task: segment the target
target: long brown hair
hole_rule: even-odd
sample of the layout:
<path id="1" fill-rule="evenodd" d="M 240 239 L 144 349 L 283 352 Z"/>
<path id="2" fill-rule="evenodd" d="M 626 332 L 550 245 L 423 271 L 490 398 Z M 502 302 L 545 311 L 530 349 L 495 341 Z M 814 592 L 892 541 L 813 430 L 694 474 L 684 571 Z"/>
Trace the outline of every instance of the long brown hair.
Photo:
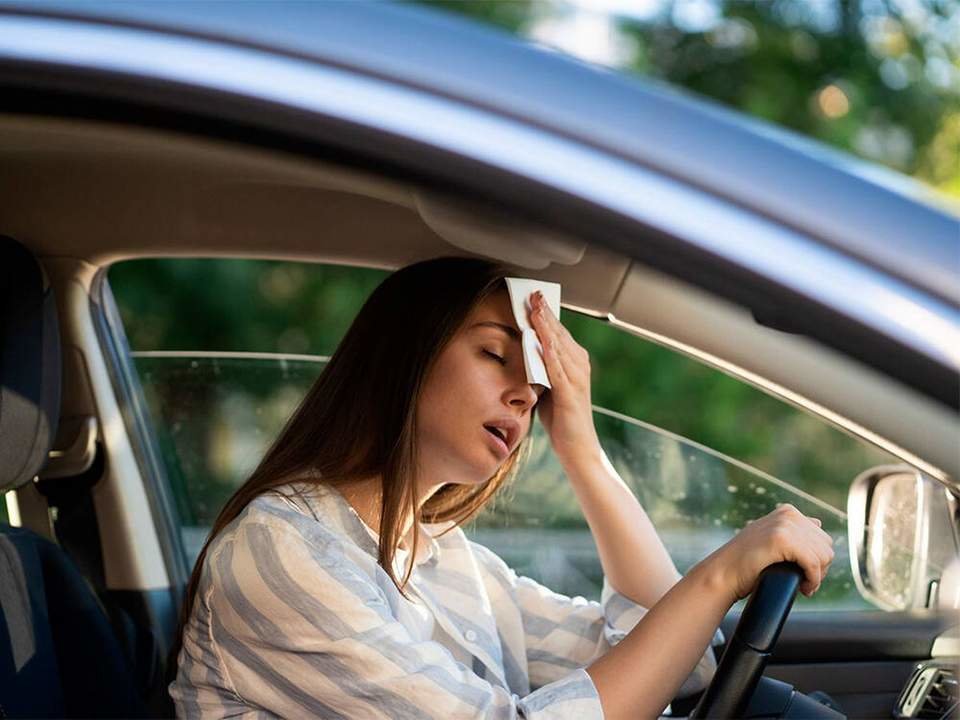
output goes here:
<path id="1" fill-rule="evenodd" d="M 170 654 L 171 672 L 176 665 L 183 634 L 191 614 L 210 542 L 259 494 L 293 481 L 340 484 L 376 476 L 382 478 L 378 561 L 402 593 L 412 570 L 421 522 L 452 522 L 457 526 L 476 514 L 513 472 L 529 441 L 525 439 L 490 479 L 479 485 L 445 485 L 430 498 L 418 513 L 413 474 L 417 465 L 416 410 L 425 379 L 436 359 L 479 302 L 504 285 L 505 268 L 480 259 L 442 258 L 412 264 L 388 276 L 367 300 L 332 357 L 248 480 L 236 491 L 221 510 L 198 557 L 185 592 L 178 632 Z M 403 530 L 403 522 L 410 512 L 413 517 L 413 545 L 403 578 L 396 577 L 393 563 Z"/>

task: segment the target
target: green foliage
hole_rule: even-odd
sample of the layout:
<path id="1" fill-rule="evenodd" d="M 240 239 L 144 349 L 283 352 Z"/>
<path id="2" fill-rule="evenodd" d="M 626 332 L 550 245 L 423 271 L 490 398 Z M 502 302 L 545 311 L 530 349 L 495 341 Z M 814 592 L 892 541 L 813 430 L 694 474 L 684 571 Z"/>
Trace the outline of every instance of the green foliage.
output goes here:
<path id="1" fill-rule="evenodd" d="M 420 4 L 436 9 L 448 11 L 463 15 L 486 24 L 494 25 L 514 33 L 520 33 L 528 27 L 535 10 L 535 3 L 531 0 L 489 0 L 478 2 L 471 0 L 418 0 Z"/>
<path id="2" fill-rule="evenodd" d="M 380 270 L 255 260 L 147 259 L 115 265 L 109 273 L 131 349 L 136 350 L 216 349 L 220 351 L 265 352 L 331 355 L 362 303 L 388 273 Z"/>
<path id="3" fill-rule="evenodd" d="M 960 195 L 960 5 L 942 0 L 824 0 L 816 3 L 791 0 L 717 0 L 704 4 L 675 0 L 662 0 L 642 5 L 659 9 L 642 17 L 614 17 L 610 30 L 629 51 L 615 63 L 621 70 L 658 79 L 910 175 L 956 198 Z M 565 26 L 551 39 L 537 32 L 538 22 L 568 18 L 577 2 L 503 3 L 498 0 L 473 0 L 462 2 L 427 3 L 563 47 L 575 43 Z M 690 9 L 706 5 L 707 18 L 689 18 Z M 508 8 L 511 14 L 508 23 L 502 19 Z"/>

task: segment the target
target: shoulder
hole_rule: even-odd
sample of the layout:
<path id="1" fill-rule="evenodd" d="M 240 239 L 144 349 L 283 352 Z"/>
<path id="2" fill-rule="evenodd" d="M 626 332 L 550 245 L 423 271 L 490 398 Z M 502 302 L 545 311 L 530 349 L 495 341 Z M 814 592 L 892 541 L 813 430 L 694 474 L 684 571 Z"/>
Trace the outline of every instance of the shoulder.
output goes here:
<path id="1" fill-rule="evenodd" d="M 494 580 L 500 586 L 513 584 L 516 574 L 499 555 L 484 545 L 469 539 L 459 526 L 454 527 L 434 525 L 430 527 L 433 534 L 442 553 L 442 563 L 448 567 L 461 567 L 472 566 L 484 581 Z M 441 528 L 442 535 L 436 532 L 436 528 Z"/>
<path id="2" fill-rule="evenodd" d="M 480 543 L 474 541 L 468 540 L 469 545 L 481 566 L 488 572 L 494 573 L 501 577 L 514 576 L 514 572 L 501 557 L 488 547 Z"/>
<path id="3" fill-rule="evenodd" d="M 312 564 L 321 565 L 350 563 L 362 565 L 369 563 L 371 548 L 363 543 L 364 538 L 357 535 L 356 529 L 344 525 L 344 519 L 327 497 L 328 489 L 299 485 L 282 486 L 265 492 L 253 499 L 238 516 L 212 540 L 207 555 L 207 564 L 222 570 L 243 571 L 248 565 L 261 566 L 293 557 L 310 560 Z"/>
<path id="4" fill-rule="evenodd" d="M 378 602 L 382 599 L 376 555 L 355 542 L 350 531 L 321 503 L 317 503 L 308 495 L 297 495 L 285 488 L 257 496 L 211 543 L 204 564 L 200 595 L 211 613 L 218 614 L 225 629 L 228 617 L 250 617 L 254 607 L 263 614 L 288 621 L 304 611 L 310 614 L 340 608 L 349 601 Z M 227 631 L 234 634 L 241 631 L 233 628 Z"/>

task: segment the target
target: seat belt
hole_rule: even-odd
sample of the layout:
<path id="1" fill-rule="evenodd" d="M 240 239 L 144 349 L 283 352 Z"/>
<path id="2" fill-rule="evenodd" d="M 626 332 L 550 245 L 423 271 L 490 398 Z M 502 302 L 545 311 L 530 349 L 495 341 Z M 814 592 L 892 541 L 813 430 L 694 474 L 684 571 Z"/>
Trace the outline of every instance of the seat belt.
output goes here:
<path id="1" fill-rule="evenodd" d="M 49 502 L 51 491 L 59 491 L 59 487 L 52 485 L 47 481 L 54 479 L 62 480 L 62 487 L 70 486 L 70 495 L 76 494 L 78 484 L 85 490 L 99 479 L 100 472 L 88 480 L 89 486 L 82 480 L 97 460 L 97 427 L 95 419 L 89 415 L 63 419 L 59 423 L 57 437 L 39 476 L 15 491 L 15 517 L 11 516 L 11 524 L 26 528 L 59 545 L 56 528 L 59 511 L 58 504 Z"/>
<path id="2" fill-rule="evenodd" d="M 55 543 L 57 543 L 53 520 L 46 497 L 39 492 L 35 479 L 12 491 L 15 501 L 15 511 L 12 503 L 8 502 L 8 513 L 11 525 L 26 528 Z"/>

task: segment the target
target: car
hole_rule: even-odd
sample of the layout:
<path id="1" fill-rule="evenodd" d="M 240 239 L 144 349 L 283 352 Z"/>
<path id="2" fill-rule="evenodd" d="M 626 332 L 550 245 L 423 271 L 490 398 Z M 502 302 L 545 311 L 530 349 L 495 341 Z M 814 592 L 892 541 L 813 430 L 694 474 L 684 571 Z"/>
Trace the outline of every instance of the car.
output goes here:
<path id="1" fill-rule="evenodd" d="M 769 576 L 750 605 L 735 607 L 721 625 L 728 649 L 707 692 L 671 703 L 671 714 L 732 716 L 766 703 L 768 716 L 784 716 L 803 693 L 851 718 L 945 716 L 956 709 L 956 664 L 960 651 L 960 220 L 914 185 L 700 100 L 614 74 L 422 8 L 380 3 L 289 3 L 0 2 L 0 271 L 4 321 L 0 352 L 0 477 L 9 523 L 0 534 L 0 715 L 170 715 L 165 662 L 192 562 L 216 512 L 316 373 L 365 294 L 386 270 L 438 255 L 480 255 L 563 285 L 564 319 L 593 355 L 597 423 L 607 452 L 645 504 L 682 570 L 730 537 L 742 523 L 785 501 L 819 516 L 838 541 L 838 561 L 820 600 L 794 600 L 790 574 Z M 571 595 L 596 593 L 599 565 L 575 505 L 540 436 L 524 481 L 471 533 L 522 570 Z M 218 330 L 238 317 L 253 318 L 269 339 L 236 346 Z M 717 394 L 741 398 L 736 422 L 712 413 Z M 681 380 L 658 388 L 653 370 L 668 362 Z M 196 339 L 194 347 L 162 347 L 164 337 Z M 323 348 L 311 344 L 309 323 L 323 325 Z"/>

